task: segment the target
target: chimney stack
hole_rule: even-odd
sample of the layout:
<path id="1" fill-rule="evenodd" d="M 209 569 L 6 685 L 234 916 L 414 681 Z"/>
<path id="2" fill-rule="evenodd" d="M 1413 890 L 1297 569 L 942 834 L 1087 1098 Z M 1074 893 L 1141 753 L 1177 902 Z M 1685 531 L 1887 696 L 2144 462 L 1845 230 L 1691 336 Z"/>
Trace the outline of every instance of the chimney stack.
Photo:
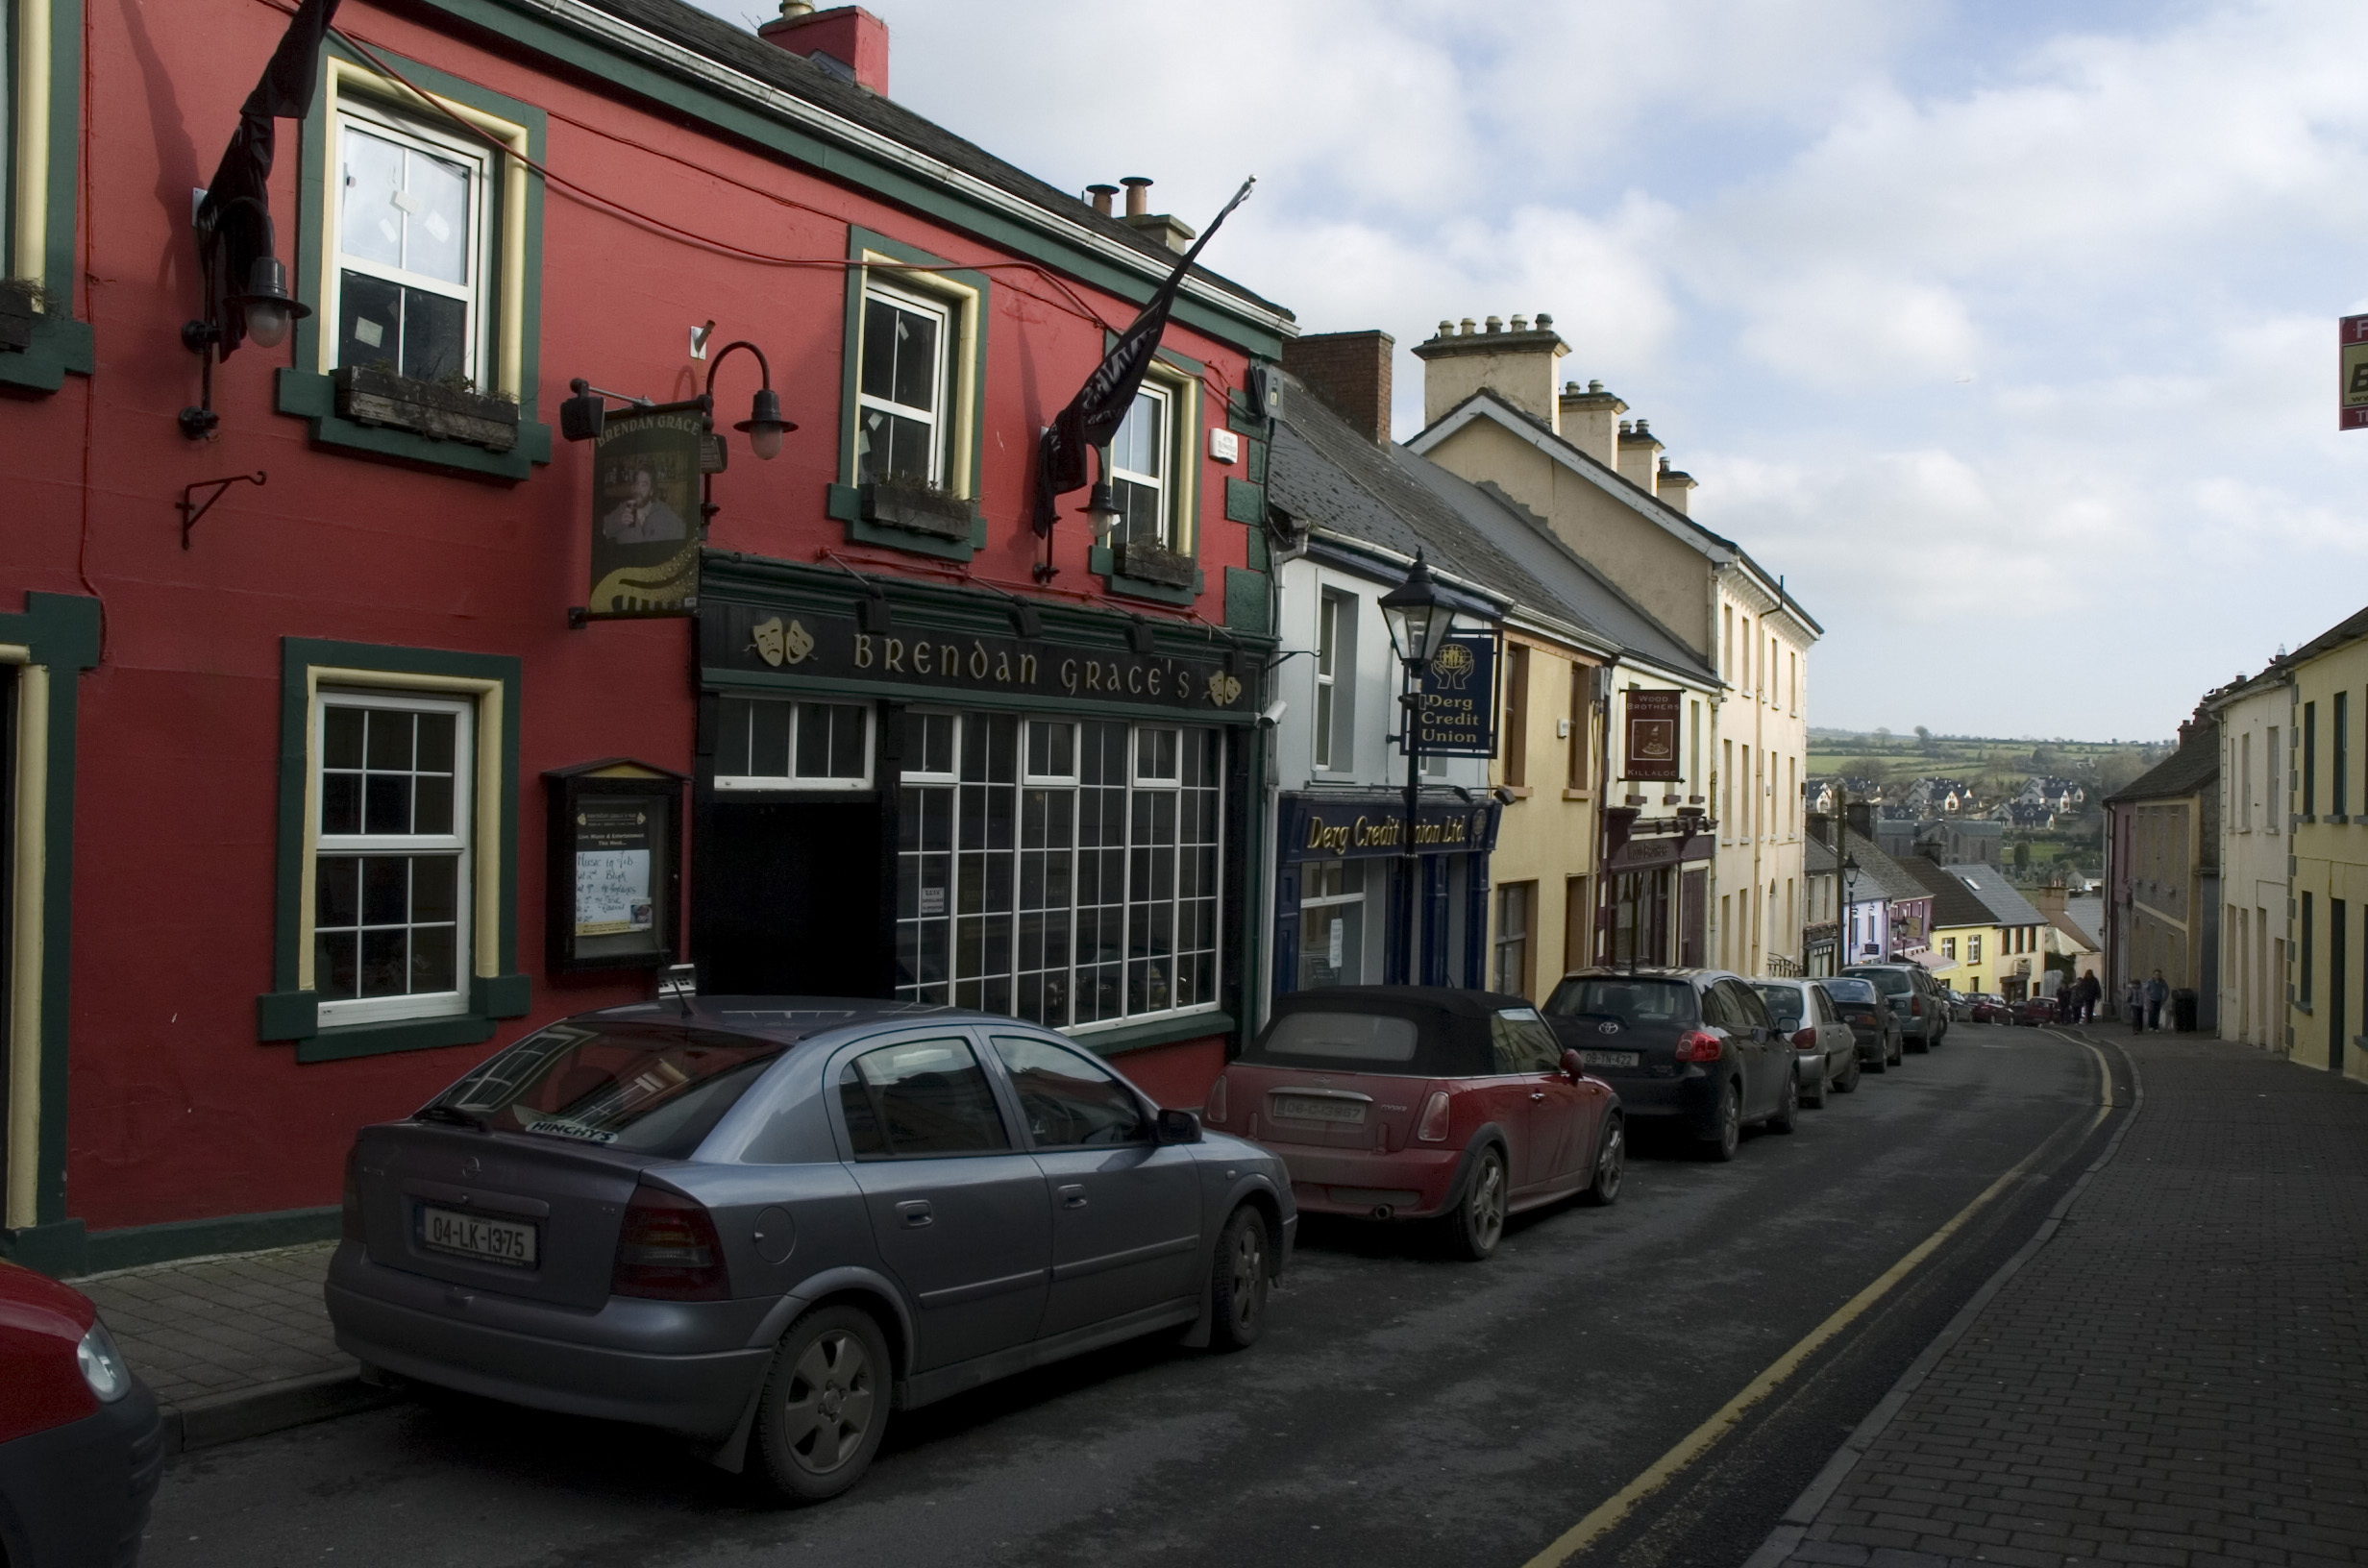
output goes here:
<path id="1" fill-rule="evenodd" d="M 1658 469 L 1657 460 L 1664 445 L 1649 432 L 1648 421 L 1639 418 L 1632 428 L 1625 422 L 1621 423 L 1617 450 L 1616 471 L 1649 494 L 1654 494 Z"/>
<path id="2" fill-rule="evenodd" d="M 1690 514 L 1690 492 L 1697 483 L 1689 474 L 1670 468 L 1667 457 L 1664 455 L 1660 459 L 1660 465 L 1656 478 L 1656 493 L 1664 502 L 1682 514 Z"/>
<path id="3" fill-rule="evenodd" d="M 1583 392 L 1576 381 L 1566 383 L 1560 404 L 1561 432 L 1567 441 L 1608 468 L 1617 469 L 1617 416 L 1627 411 L 1628 405 L 1616 396 L 1605 390 L 1600 380 L 1591 380 Z"/>
<path id="4" fill-rule="evenodd" d="M 1438 334 L 1411 351 L 1424 362 L 1424 420 L 1430 425 L 1482 388 L 1491 389 L 1516 407 L 1560 432 L 1561 415 L 1554 390 L 1556 362 L 1570 350 L 1553 330 L 1553 316 L 1540 312 L 1533 328 L 1526 317 L 1516 316 L 1510 331 L 1501 317 L 1488 316 L 1484 331 L 1474 333 L 1472 318 L 1465 317 L 1457 331 L 1442 320 Z"/>
<path id="5" fill-rule="evenodd" d="M 1354 428 L 1380 445 L 1391 441 L 1394 338 L 1380 330 L 1303 335 L 1284 343 L 1282 367 Z"/>
<path id="6" fill-rule="evenodd" d="M 759 27 L 758 36 L 789 52 L 807 59 L 826 72 L 884 97 L 889 93 L 890 31 L 881 19 L 858 6 L 843 6 L 817 12 L 808 0 L 782 0 L 779 18 Z"/>
<path id="7" fill-rule="evenodd" d="M 1854 800 L 1842 807 L 1842 813 L 1850 824 L 1850 831 L 1870 844 L 1875 843 L 1875 808 L 1871 801 Z"/>
<path id="8" fill-rule="evenodd" d="M 1098 184 L 1087 187 L 1087 194 L 1097 213 L 1103 216 L 1114 216 L 1113 199 L 1119 194 L 1120 186 L 1104 184 Z"/>
<path id="9" fill-rule="evenodd" d="M 1155 214 L 1148 211 L 1147 190 L 1154 182 L 1147 176 L 1122 177 L 1121 184 L 1125 187 L 1124 212 L 1121 221 L 1159 241 L 1172 251 L 1181 253 L 1189 250 L 1196 233 L 1194 228 L 1170 214 Z"/>

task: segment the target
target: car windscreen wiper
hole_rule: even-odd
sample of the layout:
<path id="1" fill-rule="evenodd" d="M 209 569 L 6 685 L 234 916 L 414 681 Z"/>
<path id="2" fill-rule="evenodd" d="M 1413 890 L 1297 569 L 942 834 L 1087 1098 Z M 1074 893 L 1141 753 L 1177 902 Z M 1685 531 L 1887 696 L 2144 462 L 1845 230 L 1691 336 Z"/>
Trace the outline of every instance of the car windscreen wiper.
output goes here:
<path id="1" fill-rule="evenodd" d="M 490 1134 L 492 1130 L 489 1117 L 476 1115 L 458 1106 L 439 1102 L 428 1105 L 413 1114 L 410 1119 L 425 1122 L 436 1122 L 466 1127 L 482 1134 Z"/>

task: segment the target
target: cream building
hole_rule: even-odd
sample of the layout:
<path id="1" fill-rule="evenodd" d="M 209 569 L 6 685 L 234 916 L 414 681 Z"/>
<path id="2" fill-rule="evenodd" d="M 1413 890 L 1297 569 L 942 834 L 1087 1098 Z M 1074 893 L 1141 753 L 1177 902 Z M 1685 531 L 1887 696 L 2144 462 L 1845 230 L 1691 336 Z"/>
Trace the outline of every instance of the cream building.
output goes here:
<path id="1" fill-rule="evenodd" d="M 2291 673 L 2281 660 L 2255 676 L 2207 697 L 2204 707 L 2219 722 L 2221 740 L 2220 865 L 2223 901 L 2218 1018 L 2220 1038 L 2284 1051 L 2286 1036 L 2286 937 L 2288 897 L 2287 750 L 2294 700 Z"/>
<path id="2" fill-rule="evenodd" d="M 2361 956 L 2368 943 L 2368 777 L 2363 777 L 2362 700 L 2368 690 L 2368 610 L 2363 610 L 2289 655 L 2289 815 L 2292 899 L 2286 930 L 2288 999 L 2286 1036 L 2292 1060 L 2368 1081 L 2368 1042 L 2363 1042 L 2362 1018 L 2368 1012 L 2368 965 Z"/>
<path id="3" fill-rule="evenodd" d="M 1534 327 L 1524 317 L 1449 324 L 1412 351 L 1425 364 L 1425 428 L 1407 447 L 1531 514 L 1719 676 L 1703 720 L 1703 760 L 1678 807 L 1702 807 L 1715 825 L 1715 846 L 1704 894 L 1705 961 L 1747 973 L 1799 973 L 1806 909 L 1803 790 L 1807 756 L 1808 654 L 1822 629 L 1743 549 L 1689 517 L 1692 478 L 1669 466 L 1646 420 L 1623 420 L 1628 405 L 1595 382 L 1555 390 L 1558 361 L 1570 351 L 1542 314 Z M 1625 790 L 1624 804 L 1650 812 L 1664 792 L 1653 786 Z"/>

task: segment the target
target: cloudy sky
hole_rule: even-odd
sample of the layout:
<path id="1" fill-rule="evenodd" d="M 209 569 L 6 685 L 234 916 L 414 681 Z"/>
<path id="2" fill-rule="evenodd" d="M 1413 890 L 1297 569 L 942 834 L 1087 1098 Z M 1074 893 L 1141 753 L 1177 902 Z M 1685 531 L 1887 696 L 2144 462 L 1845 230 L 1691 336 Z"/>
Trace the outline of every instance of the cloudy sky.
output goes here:
<path id="1" fill-rule="evenodd" d="M 1397 434 L 1419 428 L 1419 363 L 1405 353 L 1443 317 L 1551 313 L 1573 349 L 1563 374 L 1605 380 L 1699 481 L 1694 513 L 1779 573 L 1827 629 L 1813 659 L 1816 723 L 2079 738 L 2167 736 L 2200 695 L 2368 602 L 2368 432 L 2335 432 L 2333 318 L 2368 306 L 2368 6 L 2338 0 L 1203 0 L 1185 6 L 1082 0 L 876 0 L 892 30 L 894 96 L 1061 186 L 1151 175 L 1156 208 L 1199 223 L 1247 172 L 1261 183 L 1206 259 L 1294 310 L 1309 331 L 1383 327 L 1399 341 Z M 700 0 L 732 20 L 754 18 L 760 0 Z"/>

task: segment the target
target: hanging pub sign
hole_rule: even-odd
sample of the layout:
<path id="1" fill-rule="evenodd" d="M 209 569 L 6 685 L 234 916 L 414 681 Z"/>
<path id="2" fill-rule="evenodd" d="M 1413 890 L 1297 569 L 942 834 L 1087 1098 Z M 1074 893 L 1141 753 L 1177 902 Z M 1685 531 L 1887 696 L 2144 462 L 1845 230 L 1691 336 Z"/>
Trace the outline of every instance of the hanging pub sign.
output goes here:
<path id="1" fill-rule="evenodd" d="M 1449 636 L 1424 673 L 1418 686 L 1418 729 L 1420 750 L 1425 755 L 1494 756 L 1495 750 L 1497 644 L 1493 634 Z"/>
<path id="2" fill-rule="evenodd" d="M 1675 690 L 1631 690 L 1626 693 L 1624 770 L 1621 775 L 1624 779 L 1672 781 L 1681 778 L 1678 740 L 1682 694 Z"/>
<path id="3" fill-rule="evenodd" d="M 678 953 L 681 774 L 628 759 L 604 759 L 545 773 L 549 828 L 546 925 L 547 963 L 553 971 L 668 965 Z"/>
<path id="4" fill-rule="evenodd" d="M 702 541 L 702 476 L 710 422 L 703 402 L 639 407 L 606 413 L 596 440 L 590 558 L 590 593 L 584 612 L 588 619 L 681 616 L 696 612 Z"/>

